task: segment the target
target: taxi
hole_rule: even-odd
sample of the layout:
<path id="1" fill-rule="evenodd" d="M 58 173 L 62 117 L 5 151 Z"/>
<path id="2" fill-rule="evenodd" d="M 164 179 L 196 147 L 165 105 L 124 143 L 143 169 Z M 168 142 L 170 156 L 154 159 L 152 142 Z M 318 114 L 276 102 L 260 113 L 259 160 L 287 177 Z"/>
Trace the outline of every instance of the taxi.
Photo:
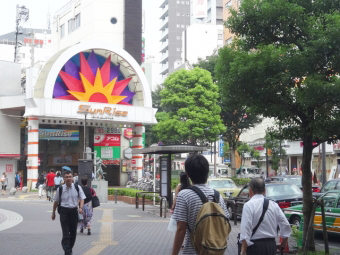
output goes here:
<path id="1" fill-rule="evenodd" d="M 324 199 L 325 209 L 326 227 L 328 232 L 335 232 L 340 233 L 340 190 L 330 190 L 318 199 Z M 293 225 L 300 226 L 300 223 L 303 218 L 302 205 L 297 205 L 284 209 L 284 213 L 289 222 Z M 321 208 L 319 205 L 316 209 L 314 220 L 314 229 L 318 230 L 322 230 L 322 219 Z"/>
<path id="2" fill-rule="evenodd" d="M 224 198 L 237 195 L 241 189 L 236 186 L 236 185 L 231 179 L 227 178 L 209 178 L 207 184 L 209 187 L 214 189 L 218 191 L 222 196 Z"/>

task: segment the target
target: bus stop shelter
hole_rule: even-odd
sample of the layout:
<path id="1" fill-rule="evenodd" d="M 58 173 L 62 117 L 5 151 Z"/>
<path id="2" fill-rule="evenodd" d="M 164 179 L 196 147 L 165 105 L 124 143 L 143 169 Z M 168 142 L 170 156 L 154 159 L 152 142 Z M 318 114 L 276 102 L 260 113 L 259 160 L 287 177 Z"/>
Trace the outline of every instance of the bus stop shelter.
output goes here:
<path id="1" fill-rule="evenodd" d="M 160 168 L 160 197 L 166 197 L 169 207 L 173 206 L 172 205 L 171 179 L 171 155 L 181 153 L 196 153 L 209 150 L 207 147 L 187 145 L 168 145 L 166 146 L 153 146 L 148 148 L 138 149 L 132 149 L 132 154 L 156 154 L 167 155 L 165 156 L 160 156 L 159 166 Z"/>

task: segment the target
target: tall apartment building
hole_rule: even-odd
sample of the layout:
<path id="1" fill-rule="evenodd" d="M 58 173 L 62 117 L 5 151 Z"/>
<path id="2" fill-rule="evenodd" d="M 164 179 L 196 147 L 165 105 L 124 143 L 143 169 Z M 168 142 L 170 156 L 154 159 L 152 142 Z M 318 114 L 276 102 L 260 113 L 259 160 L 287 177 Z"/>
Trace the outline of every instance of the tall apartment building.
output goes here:
<path id="1" fill-rule="evenodd" d="M 160 61 L 161 67 L 160 73 L 162 77 L 161 81 L 170 73 L 174 70 L 174 65 L 176 61 L 181 59 L 182 45 L 182 33 L 190 24 L 190 0 L 164 0 L 160 6 L 161 10 L 161 26 L 160 28 L 161 32 L 161 36 L 160 41 L 162 42 L 160 52 L 161 52 Z"/>
<path id="2" fill-rule="evenodd" d="M 234 9 L 238 10 L 240 6 L 241 2 L 240 0 L 223 0 L 223 20 L 226 21 L 230 16 L 230 9 Z M 233 39 L 235 36 L 236 35 L 232 34 L 230 30 L 224 26 L 223 33 L 224 46 L 232 43 Z"/>
<path id="3" fill-rule="evenodd" d="M 142 0 L 116 0 L 112 1 L 102 0 L 72 0 L 55 13 L 52 24 L 53 52 L 57 52 L 60 50 L 84 41 L 101 41 L 113 43 L 117 46 L 125 49 L 140 65 L 142 54 Z"/>

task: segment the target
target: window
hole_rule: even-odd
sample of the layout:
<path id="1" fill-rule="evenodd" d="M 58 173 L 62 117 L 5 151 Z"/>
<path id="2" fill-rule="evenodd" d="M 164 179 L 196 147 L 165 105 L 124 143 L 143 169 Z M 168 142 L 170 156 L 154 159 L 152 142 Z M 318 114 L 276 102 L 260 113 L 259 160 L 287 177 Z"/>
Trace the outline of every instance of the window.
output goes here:
<path id="1" fill-rule="evenodd" d="M 60 38 L 63 38 L 65 35 L 65 24 L 62 24 L 60 27 Z"/>
<path id="2" fill-rule="evenodd" d="M 184 1 L 181 1 L 181 4 L 184 4 Z"/>
<path id="3" fill-rule="evenodd" d="M 182 24 L 181 27 L 184 28 L 184 24 Z"/>
<path id="4" fill-rule="evenodd" d="M 223 40 L 223 35 L 222 34 L 218 34 L 218 40 Z"/>
<path id="5" fill-rule="evenodd" d="M 70 32 L 74 31 L 74 21 L 75 20 L 72 19 L 68 20 L 68 33 L 72 33 Z"/>
<path id="6" fill-rule="evenodd" d="M 189 4 L 189 1 L 186 1 L 186 4 Z"/>
<path id="7" fill-rule="evenodd" d="M 177 1 L 177 4 L 180 4 L 180 1 Z"/>
<path id="8" fill-rule="evenodd" d="M 80 13 L 75 16 L 74 26 L 74 30 L 78 28 L 78 26 L 79 28 L 81 24 L 80 17 L 81 19 L 81 14 Z"/>
<path id="9" fill-rule="evenodd" d="M 178 48 L 177 47 L 177 51 L 180 51 L 182 49 Z"/>
<path id="10" fill-rule="evenodd" d="M 177 28 L 181 27 L 180 26 L 180 24 L 177 24 Z"/>
<path id="11" fill-rule="evenodd" d="M 183 14 L 182 12 L 182 16 L 185 16 L 184 12 Z"/>
<path id="12" fill-rule="evenodd" d="M 189 16 L 189 13 L 186 13 L 186 16 Z"/>
<path id="13" fill-rule="evenodd" d="M 226 8 L 228 8 L 232 6 L 232 0 L 228 1 L 226 4 Z"/>
<path id="14" fill-rule="evenodd" d="M 176 39 L 179 40 L 180 40 L 180 36 L 176 36 Z"/>
<path id="15" fill-rule="evenodd" d="M 180 13 L 178 12 L 175 14 L 178 16 L 180 16 Z"/>
<path id="16" fill-rule="evenodd" d="M 231 38 L 230 38 L 225 41 L 225 45 L 227 45 L 231 44 L 233 39 Z"/>
<path id="17" fill-rule="evenodd" d="M 247 185 L 246 187 L 241 190 L 238 196 L 238 197 L 242 197 L 246 198 L 249 197 L 249 189 Z"/>
<path id="18" fill-rule="evenodd" d="M 324 193 L 330 190 L 334 190 L 336 189 L 337 181 L 330 181 L 326 183 L 320 192 L 323 193 Z"/>
<path id="19" fill-rule="evenodd" d="M 325 207 L 335 208 L 333 207 L 335 207 L 338 194 L 339 193 L 328 193 L 327 195 L 323 196 L 323 199 Z"/>

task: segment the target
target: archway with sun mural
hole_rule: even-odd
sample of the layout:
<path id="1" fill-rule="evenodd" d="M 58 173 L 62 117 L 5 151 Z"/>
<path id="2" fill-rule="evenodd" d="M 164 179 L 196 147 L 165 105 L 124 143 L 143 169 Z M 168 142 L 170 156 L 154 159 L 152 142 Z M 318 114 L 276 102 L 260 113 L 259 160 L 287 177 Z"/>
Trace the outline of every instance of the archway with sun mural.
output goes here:
<path id="1" fill-rule="evenodd" d="M 66 141 L 72 139 L 79 141 L 78 148 L 73 154 L 67 155 L 69 149 L 64 146 L 60 147 L 60 155 L 54 155 L 54 158 L 63 160 L 74 159 L 76 155 L 83 155 L 84 148 L 90 145 L 86 141 L 85 129 L 92 130 L 93 137 L 99 137 L 94 141 L 92 150 L 97 150 L 99 155 L 107 160 L 109 165 L 117 166 L 117 161 L 122 169 L 122 161 L 126 159 L 123 152 L 126 148 L 143 148 L 143 133 L 144 125 L 151 125 L 157 123 L 155 116 L 157 109 L 152 108 L 151 90 L 145 76 L 141 68 L 131 55 L 123 49 L 111 44 L 103 42 L 83 42 L 62 50 L 50 58 L 41 70 L 36 80 L 28 79 L 26 86 L 25 115 L 28 119 L 28 132 L 27 149 L 28 153 L 27 178 L 35 183 L 38 177 L 39 161 L 38 155 L 44 153 L 38 147 L 43 143 L 39 137 L 40 131 L 49 132 L 58 137 L 52 139 Z M 142 155 L 132 155 L 131 165 L 137 176 L 141 176 L 142 170 Z M 118 174 L 121 181 L 125 178 L 122 174 Z M 68 133 L 72 134 L 68 137 L 60 137 Z"/>

